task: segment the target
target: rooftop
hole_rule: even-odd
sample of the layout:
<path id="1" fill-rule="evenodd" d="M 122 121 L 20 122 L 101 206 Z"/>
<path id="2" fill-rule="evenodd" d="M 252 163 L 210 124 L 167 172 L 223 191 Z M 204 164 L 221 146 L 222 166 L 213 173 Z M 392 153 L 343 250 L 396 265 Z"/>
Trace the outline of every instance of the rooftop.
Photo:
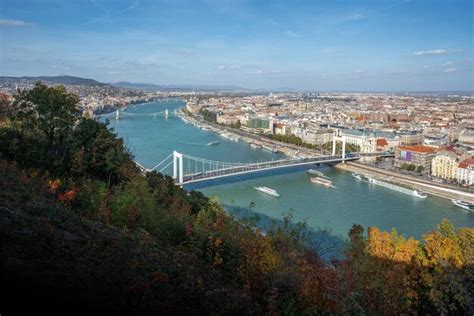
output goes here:
<path id="1" fill-rule="evenodd" d="M 470 165 L 474 165 L 474 157 L 470 157 L 472 158 L 469 158 L 460 162 L 459 164 L 459 168 L 461 168 L 465 169 L 469 167 Z"/>
<path id="2" fill-rule="evenodd" d="M 400 146 L 400 150 L 415 152 L 420 153 L 434 153 L 435 151 L 433 148 L 421 145 L 413 145 L 411 146 Z"/>

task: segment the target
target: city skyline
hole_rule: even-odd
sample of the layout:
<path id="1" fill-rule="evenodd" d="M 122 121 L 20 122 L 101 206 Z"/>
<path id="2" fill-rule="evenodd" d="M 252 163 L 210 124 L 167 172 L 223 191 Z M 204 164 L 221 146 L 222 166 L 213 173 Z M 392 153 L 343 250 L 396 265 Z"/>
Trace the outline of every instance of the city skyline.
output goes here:
<path id="1" fill-rule="evenodd" d="M 280 89 L 352 91 L 421 91 L 474 90 L 473 77 L 472 2 L 459 0 L 447 4 L 443 1 L 397 0 L 395 1 L 320 2 L 316 3 L 301 1 L 295 6 L 283 1 L 269 3 L 240 1 L 201 1 L 197 2 L 173 1 L 150 2 L 146 1 L 90 1 L 67 3 L 59 1 L 9 1 L 3 4 L 0 16 L 1 48 L 1 76 L 58 75 L 64 74 L 92 78 L 105 82 L 128 81 L 161 84 L 232 85 L 250 89 Z"/>

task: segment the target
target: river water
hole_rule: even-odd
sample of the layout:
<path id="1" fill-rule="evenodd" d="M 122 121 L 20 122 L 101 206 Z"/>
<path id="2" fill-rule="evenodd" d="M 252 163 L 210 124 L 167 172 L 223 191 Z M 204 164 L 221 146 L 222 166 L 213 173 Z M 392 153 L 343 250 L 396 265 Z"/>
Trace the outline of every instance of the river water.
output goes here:
<path id="1" fill-rule="evenodd" d="M 291 214 L 294 222 L 305 221 L 308 227 L 318 231 L 324 230 L 342 240 L 355 222 L 365 227 L 376 226 L 383 230 L 395 229 L 407 237 L 412 236 L 419 238 L 425 233 L 431 230 L 445 217 L 458 226 L 467 226 L 474 227 L 474 214 L 453 205 L 450 201 L 429 195 L 427 199 L 421 199 L 354 179 L 349 172 L 323 165 L 317 168 L 331 178 L 336 188 L 327 188 L 312 184 L 305 171 L 308 167 L 268 172 L 256 175 L 241 176 L 189 186 L 189 188 L 199 190 L 209 197 L 217 196 L 229 211 L 240 217 L 259 217 L 263 223 L 277 222 L 282 219 L 282 214 Z M 174 110 L 184 106 L 184 102 L 177 100 L 166 100 L 159 102 L 152 102 L 129 107 L 118 121 L 110 114 L 110 126 L 121 137 L 140 163 L 147 167 L 151 167 L 164 159 L 175 150 L 190 155 L 213 160 L 233 162 L 252 162 L 282 158 L 282 154 L 275 154 L 259 149 L 253 149 L 246 143 L 227 140 L 217 134 L 186 124 L 179 118 L 172 115 Z M 255 190 L 254 186 L 268 186 L 278 191 L 282 197 L 275 198 Z M 166 120 L 163 114 L 153 115 L 144 115 L 163 111 L 169 109 L 170 117 Z M 216 140 L 219 145 L 207 145 Z"/>

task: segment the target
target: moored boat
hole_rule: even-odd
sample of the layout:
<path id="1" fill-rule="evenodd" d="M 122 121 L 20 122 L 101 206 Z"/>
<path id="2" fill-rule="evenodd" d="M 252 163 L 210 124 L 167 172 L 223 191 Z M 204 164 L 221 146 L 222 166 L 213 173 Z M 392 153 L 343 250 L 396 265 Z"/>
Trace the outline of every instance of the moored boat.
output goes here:
<path id="1" fill-rule="evenodd" d="M 280 197 L 280 195 L 276 190 L 263 186 L 261 187 L 255 187 L 255 189 L 259 191 L 275 197 Z"/>
<path id="2" fill-rule="evenodd" d="M 331 180 L 319 177 L 312 177 L 311 180 L 312 183 L 319 184 L 325 186 L 330 187 L 332 186 L 332 182 Z"/>
<path id="3" fill-rule="evenodd" d="M 420 198 L 427 198 L 427 194 L 421 191 L 417 190 L 413 190 L 412 192 L 413 196 Z"/>
<path id="4" fill-rule="evenodd" d="M 369 183 L 377 184 L 379 182 L 377 180 L 368 176 L 366 177 Z"/>
<path id="5" fill-rule="evenodd" d="M 352 173 L 352 176 L 358 180 L 362 180 L 362 179 L 361 175 L 356 173 Z"/>
<path id="6" fill-rule="evenodd" d="M 273 147 L 266 145 L 262 145 L 261 147 L 266 150 L 273 153 L 277 152 L 277 150 Z"/>
<path id="7" fill-rule="evenodd" d="M 474 211 L 474 203 L 471 203 L 466 201 L 453 199 L 452 202 L 455 205 L 462 208 L 470 211 Z"/>

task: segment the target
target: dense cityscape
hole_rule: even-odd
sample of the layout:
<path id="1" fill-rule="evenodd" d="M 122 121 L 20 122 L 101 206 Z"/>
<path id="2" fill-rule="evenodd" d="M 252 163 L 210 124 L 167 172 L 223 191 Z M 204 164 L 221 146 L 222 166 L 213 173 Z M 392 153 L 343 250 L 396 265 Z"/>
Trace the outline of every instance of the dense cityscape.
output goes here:
<path id="1" fill-rule="evenodd" d="M 394 160 L 383 164 L 383 168 L 405 173 L 419 174 L 430 180 L 468 187 L 474 185 L 474 96 L 467 94 L 416 95 L 410 94 L 358 93 L 268 93 L 264 92 L 252 93 L 246 92 L 234 93 L 223 91 L 155 91 L 117 87 L 94 81 L 86 85 L 79 83 L 66 85 L 67 90 L 80 96 L 79 110 L 86 116 L 90 117 L 124 108 L 130 105 L 173 97 L 188 99 L 186 108 L 189 112 L 201 115 L 204 111 L 208 120 L 223 126 L 235 127 L 255 134 L 293 136 L 309 145 L 322 146 L 333 141 L 334 135 L 339 134 L 345 137 L 347 144 L 354 145 L 359 153 L 391 152 L 395 154 Z M 36 79 L 4 78 L 0 82 L 0 92 L 9 98 L 19 89 L 32 89 Z M 295 151 L 289 152 L 294 155 Z"/>

